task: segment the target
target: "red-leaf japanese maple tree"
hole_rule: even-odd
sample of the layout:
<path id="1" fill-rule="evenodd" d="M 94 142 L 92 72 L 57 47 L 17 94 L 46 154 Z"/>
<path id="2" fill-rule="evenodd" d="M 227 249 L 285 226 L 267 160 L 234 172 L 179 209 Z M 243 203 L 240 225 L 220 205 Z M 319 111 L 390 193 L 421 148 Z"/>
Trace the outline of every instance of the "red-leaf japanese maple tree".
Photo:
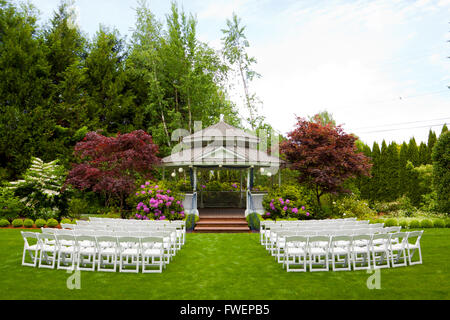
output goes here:
<path id="1" fill-rule="evenodd" d="M 297 117 L 298 121 L 294 130 L 288 134 L 288 140 L 281 143 L 280 147 L 281 153 L 285 155 L 286 160 L 292 164 L 292 168 L 299 171 L 298 182 L 307 184 L 315 191 L 319 207 L 321 206 L 320 197 L 326 193 L 335 193 L 349 192 L 343 188 L 344 182 L 348 179 L 361 175 L 365 175 L 369 176 L 371 167 L 370 159 L 363 154 L 358 152 L 355 143 L 357 139 L 355 136 L 345 133 L 341 126 L 336 126 L 332 123 L 324 124 L 317 120 L 309 121 L 301 117 Z"/>
<path id="2" fill-rule="evenodd" d="M 105 196 L 107 205 L 114 198 L 119 200 L 121 210 L 122 209 L 126 198 L 135 190 L 135 182 L 137 174 L 147 178 L 151 178 L 154 166 L 161 161 L 156 155 L 158 152 L 158 146 L 154 144 L 151 136 L 143 131 L 139 130 L 126 134 L 119 134 L 115 137 L 107 137 L 95 132 L 89 132 L 83 140 L 76 144 L 74 152 L 80 163 L 72 165 L 72 169 L 69 173 L 66 182 L 76 188 L 82 190 L 91 190 L 97 193 L 101 193 Z"/>

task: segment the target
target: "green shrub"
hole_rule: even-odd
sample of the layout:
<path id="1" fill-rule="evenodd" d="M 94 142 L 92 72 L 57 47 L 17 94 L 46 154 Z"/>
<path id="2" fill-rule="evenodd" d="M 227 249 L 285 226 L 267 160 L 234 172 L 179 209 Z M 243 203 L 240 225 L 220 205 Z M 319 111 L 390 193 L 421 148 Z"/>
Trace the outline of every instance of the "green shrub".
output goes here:
<path id="1" fill-rule="evenodd" d="M 435 228 L 445 228 L 446 224 L 444 220 L 442 219 L 435 219 L 433 222 L 434 229 Z"/>
<path id="2" fill-rule="evenodd" d="M 55 219 L 57 218 L 59 214 L 59 210 L 56 208 L 43 208 L 39 209 L 36 215 L 36 220 L 39 219 L 49 220 L 50 219 Z"/>
<path id="3" fill-rule="evenodd" d="M 259 214 L 257 213 L 250 213 L 246 218 L 248 224 L 250 229 L 253 231 L 259 231 L 260 229 L 260 220 L 261 218 Z"/>
<path id="4" fill-rule="evenodd" d="M 19 228 L 23 227 L 24 223 L 22 219 L 14 219 L 12 223 L 13 227 L 15 228 Z"/>
<path id="5" fill-rule="evenodd" d="M 433 228 L 433 221 L 429 219 L 425 219 L 421 221 L 421 228 Z"/>
<path id="6" fill-rule="evenodd" d="M 386 219 L 384 223 L 385 223 L 385 227 L 387 227 L 398 226 L 398 222 L 397 219 L 393 218 L 388 218 L 390 219 Z"/>
<path id="7" fill-rule="evenodd" d="M 34 221 L 30 219 L 25 219 L 24 223 L 22 224 L 27 228 L 32 228 L 34 224 Z"/>
<path id="8" fill-rule="evenodd" d="M 409 226 L 411 228 L 420 228 L 421 223 L 420 222 L 418 219 L 414 219 L 410 221 Z"/>
<path id="9" fill-rule="evenodd" d="M 58 226 L 58 221 L 55 219 L 49 219 L 46 224 L 48 226 L 46 227 L 53 228 Z"/>
<path id="10" fill-rule="evenodd" d="M 7 188 L 0 188 L 0 218 L 6 219 L 11 221 L 19 217 L 19 215 L 24 208 L 24 206 L 18 197 L 16 197 L 11 189 Z"/>
<path id="11" fill-rule="evenodd" d="M 450 219 L 446 219 L 445 222 L 445 226 L 446 228 L 450 228 Z"/>
<path id="12" fill-rule="evenodd" d="M 196 224 L 199 220 L 199 217 L 197 215 L 193 214 L 188 214 L 186 217 L 186 231 L 190 231 L 194 230 Z"/>
<path id="13" fill-rule="evenodd" d="M 365 200 L 360 200 L 353 196 L 348 196 L 350 197 L 345 197 L 336 201 L 336 206 L 337 210 L 341 217 L 349 218 L 351 217 L 355 217 L 359 219 L 369 218 L 375 216 L 376 212 L 370 208 L 368 202 Z"/>
<path id="14" fill-rule="evenodd" d="M 73 222 L 69 219 L 66 218 L 61 220 L 61 224 L 70 224 Z"/>
<path id="15" fill-rule="evenodd" d="M 41 228 L 45 226 L 46 225 L 46 221 L 43 219 L 37 219 L 35 222 L 35 224 L 37 228 Z"/>
<path id="16" fill-rule="evenodd" d="M 409 224 L 408 220 L 406 219 L 401 219 L 398 221 L 398 225 L 402 227 L 402 229 L 404 229 L 408 228 Z"/>
<path id="17" fill-rule="evenodd" d="M 72 198 L 68 203 L 68 211 L 69 217 L 74 218 L 80 218 L 82 214 L 85 214 L 89 213 L 89 203 L 83 199 L 76 198 Z"/>
<path id="18" fill-rule="evenodd" d="M 10 225 L 9 221 L 5 219 L 1 219 L 0 222 L 0 227 L 5 228 L 3 227 L 8 227 Z"/>

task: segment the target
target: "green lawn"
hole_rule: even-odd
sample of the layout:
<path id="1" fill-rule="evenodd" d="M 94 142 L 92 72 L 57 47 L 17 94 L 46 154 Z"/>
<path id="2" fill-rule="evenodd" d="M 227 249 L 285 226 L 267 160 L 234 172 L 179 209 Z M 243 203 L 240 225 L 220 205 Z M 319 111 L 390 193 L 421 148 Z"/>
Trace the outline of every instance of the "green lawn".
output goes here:
<path id="1" fill-rule="evenodd" d="M 423 265 L 381 270 L 381 290 L 369 290 L 365 284 L 370 275 L 364 271 L 301 273 L 287 273 L 266 251 L 259 243 L 259 234 L 188 234 L 186 244 L 162 274 L 127 274 L 115 273 L 81 272 L 81 290 L 69 290 L 66 286 L 66 280 L 70 275 L 62 270 L 41 269 L 21 266 L 21 258 L 23 243 L 19 230 L 3 229 L 0 233 L 0 299 L 152 299 L 173 300 L 256 299 L 294 299 L 298 300 L 327 299 L 450 299 L 450 251 L 450 229 L 426 229 L 422 239 Z"/>

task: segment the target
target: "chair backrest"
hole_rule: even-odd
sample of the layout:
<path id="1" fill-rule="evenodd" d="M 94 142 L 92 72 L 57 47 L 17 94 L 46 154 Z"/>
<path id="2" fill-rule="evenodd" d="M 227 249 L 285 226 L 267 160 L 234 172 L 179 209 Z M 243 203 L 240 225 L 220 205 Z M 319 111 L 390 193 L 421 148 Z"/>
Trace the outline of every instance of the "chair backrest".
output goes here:
<path id="1" fill-rule="evenodd" d="M 295 235 L 289 235 L 291 236 L 286 236 L 286 243 L 295 243 L 298 245 L 302 246 L 306 246 L 308 242 L 308 238 L 307 236 Z"/>
<path id="2" fill-rule="evenodd" d="M 45 233 L 38 233 L 38 241 L 42 244 L 48 244 L 48 241 L 56 241 L 56 238 L 55 234 Z"/>
<path id="3" fill-rule="evenodd" d="M 41 230 L 43 234 L 56 234 L 56 233 L 58 229 L 47 228 L 41 227 Z"/>
<path id="4" fill-rule="evenodd" d="M 331 247 L 351 247 L 352 243 L 352 236 L 346 235 L 336 235 L 331 237 L 330 244 Z"/>
<path id="5" fill-rule="evenodd" d="M 372 239 L 372 235 L 366 234 L 360 234 L 352 236 L 352 244 L 358 246 L 366 246 L 371 244 Z"/>
<path id="6" fill-rule="evenodd" d="M 328 243 L 329 246 L 330 241 L 330 237 L 328 236 L 310 236 L 308 240 L 309 245 L 312 246 L 323 246 L 324 243 Z"/>
<path id="7" fill-rule="evenodd" d="M 140 239 L 136 237 L 132 237 L 128 236 L 124 237 L 120 237 L 118 236 L 117 238 L 119 246 L 121 247 L 134 248 L 139 248 L 140 246 Z"/>
<path id="8" fill-rule="evenodd" d="M 83 241 L 88 241 L 94 243 L 92 244 L 96 243 L 96 237 L 92 235 L 76 235 L 75 238 L 77 242 L 77 243 Z"/>
<path id="9" fill-rule="evenodd" d="M 377 240 L 386 240 L 380 243 L 379 244 L 379 245 L 383 245 L 388 246 L 391 238 L 391 234 L 389 233 L 378 233 L 372 235 L 372 243 L 374 246 L 378 244 L 379 243 L 375 242 Z"/>
<path id="10" fill-rule="evenodd" d="M 23 239 L 27 246 L 31 245 L 30 244 L 28 241 L 28 239 L 32 239 L 32 243 L 34 244 L 38 242 L 38 237 L 39 233 L 30 232 L 22 231 L 21 232 Z"/>
<path id="11" fill-rule="evenodd" d="M 407 233 L 407 239 L 408 243 L 417 245 L 418 244 L 420 243 L 420 240 L 422 236 L 424 231 L 423 230 L 421 231 L 412 231 Z"/>
<path id="12" fill-rule="evenodd" d="M 392 233 L 391 235 L 391 239 L 390 243 L 395 242 L 402 245 L 403 246 L 405 246 L 407 241 L 408 235 L 406 232 L 399 232 L 395 233 Z"/>
<path id="13" fill-rule="evenodd" d="M 61 223 L 61 227 L 64 229 L 68 229 L 72 230 L 76 227 L 75 226 L 74 224 L 67 224 Z"/>
<path id="14" fill-rule="evenodd" d="M 68 241 L 75 241 L 75 237 L 74 235 L 66 234 L 56 234 L 56 239 L 58 243 L 63 240 Z"/>
<path id="15" fill-rule="evenodd" d="M 147 243 L 163 243 L 163 237 L 149 236 L 145 236 L 147 237 L 143 237 L 140 239 L 142 244 Z"/>
<path id="16" fill-rule="evenodd" d="M 118 246 L 118 238 L 115 236 L 98 236 L 94 238 L 98 248 L 101 247 L 101 244 L 107 244 L 108 248 L 110 245 L 117 246 Z"/>
<path id="17" fill-rule="evenodd" d="M 56 231 L 56 234 L 59 235 L 74 235 L 74 231 L 72 230 L 62 229 L 60 229 Z"/>

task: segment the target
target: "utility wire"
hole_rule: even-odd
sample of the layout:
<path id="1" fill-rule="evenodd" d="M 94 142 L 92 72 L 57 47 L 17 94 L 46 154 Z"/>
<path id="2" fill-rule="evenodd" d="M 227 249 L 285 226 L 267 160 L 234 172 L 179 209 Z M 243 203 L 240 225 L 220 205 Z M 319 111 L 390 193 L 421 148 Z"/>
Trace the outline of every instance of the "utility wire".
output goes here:
<path id="1" fill-rule="evenodd" d="M 404 128 L 400 128 L 384 130 L 380 130 L 364 132 L 360 132 L 359 134 L 363 134 L 374 133 L 383 132 L 396 131 L 413 129 L 422 128 L 428 128 L 442 126 L 446 124 L 447 123 L 441 123 L 443 124 L 428 125 L 424 126 L 420 126 Z"/>
<path id="2" fill-rule="evenodd" d="M 408 122 L 399 123 L 387 124 L 373 126 L 367 127 L 363 127 L 351 129 L 348 130 L 353 130 L 370 129 L 374 129 L 384 127 L 394 126 L 401 125 L 417 123 L 432 121 L 437 121 L 450 119 L 450 117 L 445 117 L 447 118 L 440 118 L 436 119 L 424 120 Z"/>

